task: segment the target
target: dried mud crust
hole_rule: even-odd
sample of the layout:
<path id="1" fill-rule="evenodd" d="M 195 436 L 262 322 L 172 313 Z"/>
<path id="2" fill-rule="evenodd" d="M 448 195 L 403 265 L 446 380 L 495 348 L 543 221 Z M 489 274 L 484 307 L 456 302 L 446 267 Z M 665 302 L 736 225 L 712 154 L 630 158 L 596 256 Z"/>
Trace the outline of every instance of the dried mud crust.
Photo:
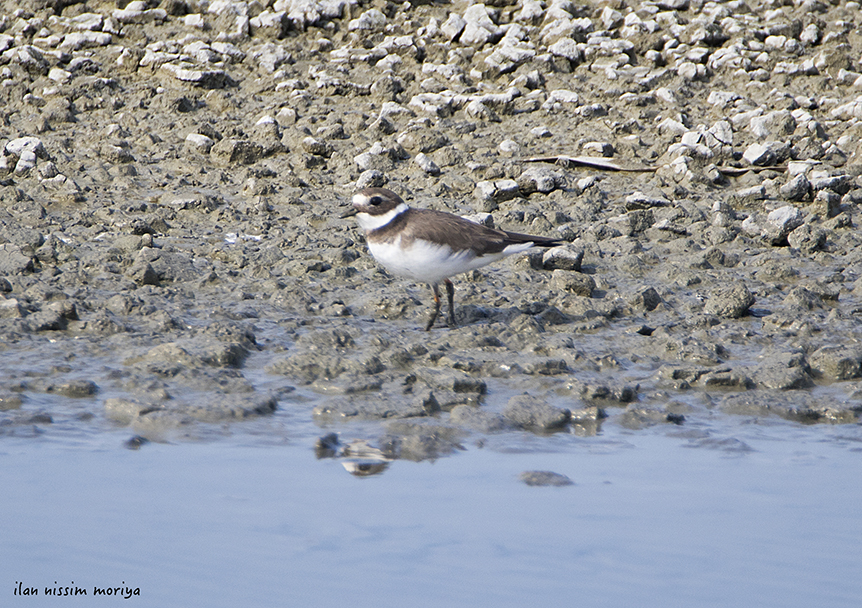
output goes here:
<path id="1" fill-rule="evenodd" d="M 394 4 L 340 0 L 101 2 L 32 2 L 0 2 L 0 369 L 0 433 L 25 435 L 59 422 L 86 429 L 125 425 L 142 437 L 158 438 L 198 426 L 267 417 L 280 410 L 324 426 L 355 419 L 387 420 L 379 435 L 389 457 L 408 444 L 412 460 L 453 453 L 466 435 L 516 431 L 596 433 L 602 424 L 679 424 L 714 411 L 745 416 L 777 415 L 804 422 L 854 422 L 862 405 L 860 202 L 862 198 L 862 13 L 857 2 L 536 2 Z M 568 244 L 457 278 L 459 329 L 422 332 L 428 288 L 388 277 L 371 259 L 348 211 L 351 192 L 369 184 L 391 187 L 412 205 L 446 210 L 510 230 L 562 237 Z"/>

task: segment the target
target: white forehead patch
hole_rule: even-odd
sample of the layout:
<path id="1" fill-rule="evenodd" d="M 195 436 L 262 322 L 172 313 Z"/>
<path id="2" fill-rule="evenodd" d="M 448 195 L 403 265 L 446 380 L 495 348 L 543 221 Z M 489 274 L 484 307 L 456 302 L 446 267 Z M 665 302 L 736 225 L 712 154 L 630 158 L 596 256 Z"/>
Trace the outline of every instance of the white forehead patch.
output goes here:
<path id="1" fill-rule="evenodd" d="M 352 202 L 354 206 L 363 206 L 368 204 L 371 198 L 362 193 L 356 193 L 352 198 Z"/>

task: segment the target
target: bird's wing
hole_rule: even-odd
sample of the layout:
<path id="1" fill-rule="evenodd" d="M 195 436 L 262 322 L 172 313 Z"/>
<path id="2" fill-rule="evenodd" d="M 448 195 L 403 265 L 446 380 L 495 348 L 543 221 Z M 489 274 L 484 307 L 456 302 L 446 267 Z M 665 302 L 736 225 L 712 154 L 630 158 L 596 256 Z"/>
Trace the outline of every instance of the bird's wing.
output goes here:
<path id="1" fill-rule="evenodd" d="M 506 232 L 485 226 L 446 212 L 423 209 L 410 209 L 411 219 L 409 231 L 402 234 L 402 240 L 419 239 L 436 242 L 445 241 L 451 244 L 453 249 L 460 250 L 471 250 L 475 256 L 479 256 L 501 252 L 507 246 L 513 242 L 509 240 Z"/>

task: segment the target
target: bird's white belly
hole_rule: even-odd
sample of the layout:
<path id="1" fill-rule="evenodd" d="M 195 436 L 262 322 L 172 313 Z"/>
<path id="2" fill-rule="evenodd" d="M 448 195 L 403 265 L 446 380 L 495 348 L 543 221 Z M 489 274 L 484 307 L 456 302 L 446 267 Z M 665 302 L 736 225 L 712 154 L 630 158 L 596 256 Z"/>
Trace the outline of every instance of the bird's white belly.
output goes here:
<path id="1" fill-rule="evenodd" d="M 531 245 L 524 244 L 507 248 L 502 253 L 477 257 L 470 250 L 454 251 L 448 246 L 435 244 L 422 240 L 414 240 L 408 248 L 401 248 L 401 238 L 399 237 L 390 242 L 380 243 L 369 243 L 369 250 L 377 261 L 393 274 L 428 283 L 434 283 L 458 274 L 479 268 L 514 253 L 528 249 Z"/>

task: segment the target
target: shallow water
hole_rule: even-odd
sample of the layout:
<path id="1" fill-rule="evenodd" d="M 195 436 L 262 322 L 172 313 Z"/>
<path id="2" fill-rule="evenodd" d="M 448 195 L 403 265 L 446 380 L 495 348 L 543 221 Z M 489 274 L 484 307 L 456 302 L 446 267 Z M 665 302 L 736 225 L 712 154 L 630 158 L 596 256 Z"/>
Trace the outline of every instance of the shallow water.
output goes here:
<path id="1" fill-rule="evenodd" d="M 89 596 L 60 600 L 65 605 L 94 605 L 93 586 L 140 589 L 129 601 L 148 606 L 324 605 L 348 601 L 351 605 L 482 606 L 564 605 L 711 606 L 852 606 L 862 597 L 859 569 L 862 425 L 806 426 L 781 420 L 722 416 L 706 423 L 631 431 L 608 424 L 594 438 L 562 434 L 544 438 L 521 432 L 491 435 L 482 446 L 466 441 L 464 452 L 432 462 L 394 461 L 382 475 L 361 478 L 350 475 L 336 459 L 316 459 L 313 449 L 314 428 L 296 426 L 290 409 L 191 441 L 146 445 L 137 452 L 120 448 L 129 430 L 108 428 L 88 436 L 54 429 L 36 436 L 6 436 L 0 444 L 0 513 L 7 524 L 0 540 L 0 569 L 4 573 L 2 606 L 57 604 L 43 595 L 45 587 L 80 586 Z M 575 486 L 530 488 L 517 479 L 524 470 L 551 470 L 571 477 Z M 38 589 L 38 598 L 15 596 L 19 584 Z"/>

